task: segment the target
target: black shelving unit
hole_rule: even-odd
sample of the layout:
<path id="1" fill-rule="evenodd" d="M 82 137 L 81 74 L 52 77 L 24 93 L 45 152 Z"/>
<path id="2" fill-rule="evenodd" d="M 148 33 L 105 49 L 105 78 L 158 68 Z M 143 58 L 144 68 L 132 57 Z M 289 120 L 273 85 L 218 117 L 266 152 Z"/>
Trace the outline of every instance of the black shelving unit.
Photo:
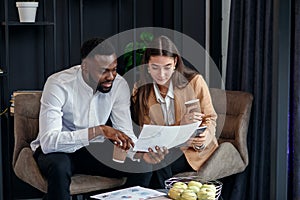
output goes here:
<path id="1" fill-rule="evenodd" d="M 42 22 L 26 23 L 21 23 L 17 21 L 9 21 L 7 22 L 2 22 L 2 25 L 7 26 L 5 25 L 10 26 L 46 26 L 50 25 L 49 26 L 53 25 L 54 27 L 55 23 L 53 22 Z"/>
<path id="2" fill-rule="evenodd" d="M 11 57 L 10 53 L 11 47 L 10 41 L 11 42 L 10 36 L 11 36 L 13 31 L 15 36 L 15 32 L 19 33 L 23 32 L 30 36 L 34 31 L 38 32 L 37 36 L 43 35 L 42 43 L 43 47 L 43 55 L 39 58 L 44 60 L 38 65 L 43 64 L 40 74 L 42 74 L 44 78 L 55 71 L 56 57 L 56 46 L 57 42 L 56 33 L 56 0 L 39 0 L 39 6 L 37 9 L 36 22 L 22 23 L 18 21 L 17 9 L 15 6 L 15 1 L 4 0 L 4 12 L 5 10 L 4 19 L 1 24 L 4 26 L 5 50 L 5 63 L 4 70 L 7 74 L 8 78 L 12 77 L 11 76 Z M 15 87 L 10 85 L 10 80 L 8 80 L 8 92 L 11 94 Z M 43 78 L 38 85 L 43 85 L 44 81 Z M 52 71 L 46 70 L 50 68 L 55 69 Z M 51 65 L 51 67 L 47 67 L 47 65 Z M 33 35 L 31 38 L 35 39 Z M 26 46 L 26 43 L 22 44 Z M 53 62 L 49 62 L 50 59 Z M 49 56 L 50 54 L 53 54 L 49 57 Z M 15 52 L 15 50 L 12 51 Z"/>
<path id="3" fill-rule="evenodd" d="M 0 104 L 0 111 L 2 112 L 8 108 L 8 112 L 1 116 L 0 131 L 0 145 L 2 154 L 0 156 L 0 199 L 33 198 L 27 195 L 31 193 L 29 185 L 25 184 L 16 177 L 12 168 L 12 160 L 14 140 L 13 133 L 13 117 L 9 115 L 10 98 L 13 91 L 23 89 L 39 89 L 43 86 L 45 78 L 55 70 L 56 62 L 56 31 L 56 0 L 39 0 L 39 6 L 37 9 L 36 22 L 31 23 L 20 23 L 16 6 L 15 1 L 8 0 L 4 0 L 1 5 L 4 10 L 4 15 L 1 15 L 1 41 L 3 41 L 1 49 L 4 50 L 0 67 L 4 71 L 0 75 L 0 91 L 1 95 Z M 25 79 L 31 73 L 36 73 L 36 79 Z M 17 83 L 12 79 L 22 79 Z M 20 68 L 20 65 L 25 66 Z"/>

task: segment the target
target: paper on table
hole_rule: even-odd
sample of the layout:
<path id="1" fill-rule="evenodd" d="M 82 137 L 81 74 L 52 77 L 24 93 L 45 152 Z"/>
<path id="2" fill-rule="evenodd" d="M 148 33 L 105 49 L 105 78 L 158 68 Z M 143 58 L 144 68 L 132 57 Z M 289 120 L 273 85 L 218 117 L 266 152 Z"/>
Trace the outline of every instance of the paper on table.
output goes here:
<path id="1" fill-rule="evenodd" d="M 148 152 L 149 147 L 155 150 L 155 146 L 170 148 L 180 145 L 184 143 L 190 138 L 201 123 L 202 122 L 197 122 L 195 123 L 178 126 L 170 126 L 148 125 L 144 125 L 139 137 L 133 149 L 135 151 L 139 151 Z"/>
<path id="2" fill-rule="evenodd" d="M 134 187 L 127 188 L 105 193 L 95 195 L 91 196 L 92 199 L 107 200 L 121 200 L 125 199 L 136 200 L 144 200 L 149 199 L 154 197 L 163 196 L 166 194 L 162 192 L 161 192 L 151 189 L 138 186 L 134 186 Z"/>

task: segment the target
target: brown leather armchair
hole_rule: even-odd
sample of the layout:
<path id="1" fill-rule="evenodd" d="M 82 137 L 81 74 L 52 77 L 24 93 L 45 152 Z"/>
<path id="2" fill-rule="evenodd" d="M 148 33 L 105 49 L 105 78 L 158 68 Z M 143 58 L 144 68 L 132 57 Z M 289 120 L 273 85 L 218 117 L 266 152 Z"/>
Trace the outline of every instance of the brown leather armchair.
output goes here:
<path id="1" fill-rule="evenodd" d="M 248 156 L 247 139 L 247 135 L 250 116 L 253 98 L 252 94 L 240 91 L 233 91 L 223 90 L 215 88 L 211 88 L 210 91 L 214 107 L 218 115 L 216 131 L 216 135 L 218 139 L 219 146 L 209 159 L 205 163 L 198 172 L 186 172 L 175 175 L 178 177 L 197 176 L 203 180 L 215 180 L 235 174 L 244 171 L 247 166 L 249 161 Z"/>
<path id="2" fill-rule="evenodd" d="M 42 176 L 38 167 L 33 157 L 33 152 L 30 147 L 30 142 L 37 137 L 38 131 L 39 120 L 40 100 L 42 92 L 37 92 L 29 93 L 21 93 L 16 96 L 14 102 L 15 107 L 14 110 L 14 136 L 15 142 L 13 156 L 13 169 L 15 173 L 20 179 L 41 191 L 47 194 L 47 183 L 46 179 Z M 86 175 L 80 174 L 75 174 L 72 178 L 70 189 L 71 195 L 76 195 L 106 189 L 117 187 L 123 185 L 125 182 L 125 178 L 120 178 L 120 179 Z"/>

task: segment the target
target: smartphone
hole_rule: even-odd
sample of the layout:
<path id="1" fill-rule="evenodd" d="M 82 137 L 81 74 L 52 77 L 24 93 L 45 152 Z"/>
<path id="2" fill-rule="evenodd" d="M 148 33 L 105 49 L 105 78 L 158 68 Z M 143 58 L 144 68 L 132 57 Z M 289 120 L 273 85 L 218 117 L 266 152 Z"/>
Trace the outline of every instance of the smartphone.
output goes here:
<path id="1" fill-rule="evenodd" d="M 201 137 L 201 134 L 206 130 L 207 126 L 200 126 L 202 127 L 198 127 L 195 132 L 195 136 L 197 137 Z"/>

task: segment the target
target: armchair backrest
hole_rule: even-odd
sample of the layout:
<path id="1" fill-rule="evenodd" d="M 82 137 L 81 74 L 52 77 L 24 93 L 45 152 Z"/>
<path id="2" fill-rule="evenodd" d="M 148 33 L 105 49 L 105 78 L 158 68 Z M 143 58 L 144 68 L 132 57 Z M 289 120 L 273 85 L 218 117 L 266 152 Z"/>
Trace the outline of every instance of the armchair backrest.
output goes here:
<path id="1" fill-rule="evenodd" d="M 218 115 L 217 123 L 217 127 L 216 136 L 217 134 L 219 144 L 226 142 L 231 142 L 239 152 L 243 160 L 246 165 L 248 164 L 247 136 L 249 121 L 253 98 L 252 94 L 245 92 L 239 91 L 235 91 L 223 90 L 215 88 L 210 88 L 210 91 L 214 107 Z"/>
<path id="2" fill-rule="evenodd" d="M 40 100 L 42 92 L 35 91 L 31 93 L 26 93 L 15 96 L 14 107 L 14 135 L 15 143 L 14 147 L 13 160 L 12 164 L 14 166 L 21 150 L 26 147 L 30 147 L 30 143 L 36 138 L 39 130 L 39 118 L 40 104 Z"/>

